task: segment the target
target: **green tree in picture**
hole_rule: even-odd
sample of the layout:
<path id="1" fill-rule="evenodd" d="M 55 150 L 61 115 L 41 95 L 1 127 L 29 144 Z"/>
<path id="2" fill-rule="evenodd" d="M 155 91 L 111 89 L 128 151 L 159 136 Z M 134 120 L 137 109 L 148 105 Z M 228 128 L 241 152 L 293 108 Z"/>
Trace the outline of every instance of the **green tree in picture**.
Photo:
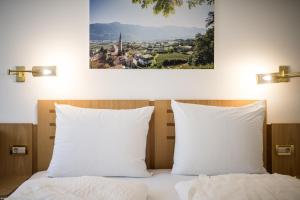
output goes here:
<path id="1" fill-rule="evenodd" d="M 174 14 L 175 12 L 175 8 L 180 6 L 183 4 L 182 0 L 171 0 L 173 1 L 167 0 L 132 0 L 132 2 L 136 4 L 140 4 L 142 8 L 147 8 L 151 5 L 153 5 L 153 10 L 155 14 L 157 14 L 161 13 L 165 16 L 167 16 L 170 14 Z"/>
<path id="2" fill-rule="evenodd" d="M 196 65 L 205 65 L 212 64 L 214 60 L 214 28 L 209 28 L 211 29 L 208 29 L 205 35 L 197 34 L 195 40 L 195 45 L 193 54 L 189 60 L 189 64 Z"/>
<path id="3" fill-rule="evenodd" d="M 183 5 L 184 0 L 133 0 L 131 1 L 135 4 L 140 4 L 142 8 L 148 8 L 148 7 L 153 5 L 153 10 L 155 14 L 157 14 L 161 13 L 165 16 L 167 16 L 170 14 L 174 14 L 175 12 L 176 7 L 179 7 Z M 212 5 L 214 2 L 214 0 L 186 0 L 190 9 L 199 5 L 206 4 Z"/>

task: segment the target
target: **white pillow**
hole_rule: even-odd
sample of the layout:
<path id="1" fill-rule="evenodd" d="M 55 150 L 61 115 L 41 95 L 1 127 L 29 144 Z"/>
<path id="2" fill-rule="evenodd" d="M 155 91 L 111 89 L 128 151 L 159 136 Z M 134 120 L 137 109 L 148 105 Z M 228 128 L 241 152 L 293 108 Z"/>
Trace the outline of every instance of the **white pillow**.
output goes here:
<path id="1" fill-rule="evenodd" d="M 220 107 L 181 103 L 172 100 L 172 107 L 174 114 L 176 135 L 174 161 L 172 172 L 174 174 L 195 175 L 202 174 L 213 175 L 229 173 L 266 173 L 263 164 L 263 126 L 265 111 L 265 105 L 263 101 L 259 101 L 253 104 L 240 107 Z"/>
<path id="2" fill-rule="evenodd" d="M 139 177 L 147 177 L 150 175 L 146 167 L 145 161 L 146 143 L 149 124 L 154 107 L 146 107 L 135 109 L 121 110 L 99 109 L 91 109 L 74 107 L 69 105 L 56 105 L 56 132 L 54 148 L 52 159 L 48 171 L 48 176 L 53 177 L 90 176 L 116 176 Z"/>

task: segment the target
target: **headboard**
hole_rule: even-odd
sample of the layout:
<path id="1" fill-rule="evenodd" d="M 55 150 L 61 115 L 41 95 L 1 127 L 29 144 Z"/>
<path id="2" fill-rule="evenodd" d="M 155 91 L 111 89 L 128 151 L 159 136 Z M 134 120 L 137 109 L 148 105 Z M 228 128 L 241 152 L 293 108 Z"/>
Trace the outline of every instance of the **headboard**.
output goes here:
<path id="1" fill-rule="evenodd" d="M 149 101 L 147 100 L 38 100 L 38 124 L 37 147 L 37 169 L 38 171 L 47 169 L 51 159 L 55 135 L 55 103 L 62 104 L 66 104 L 86 108 L 126 109 L 130 109 L 148 106 L 155 106 L 155 110 L 150 123 L 147 143 L 146 158 L 147 167 L 151 169 L 168 169 L 172 168 L 175 137 L 175 127 L 171 105 L 171 100 L 165 100 Z M 255 100 L 177 100 L 182 102 L 206 105 L 233 107 L 245 105 L 255 102 Z M 265 167 L 267 163 L 266 145 L 266 123 L 265 123 L 263 136 L 264 140 L 264 161 Z"/>

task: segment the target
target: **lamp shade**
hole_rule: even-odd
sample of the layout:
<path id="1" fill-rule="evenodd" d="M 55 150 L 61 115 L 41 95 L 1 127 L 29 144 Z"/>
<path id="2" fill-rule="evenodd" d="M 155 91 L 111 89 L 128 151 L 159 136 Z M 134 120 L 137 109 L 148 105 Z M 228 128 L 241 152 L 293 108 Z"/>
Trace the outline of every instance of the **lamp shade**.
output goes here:
<path id="1" fill-rule="evenodd" d="M 34 77 L 43 76 L 56 76 L 56 66 L 34 66 L 32 69 L 32 74 Z"/>

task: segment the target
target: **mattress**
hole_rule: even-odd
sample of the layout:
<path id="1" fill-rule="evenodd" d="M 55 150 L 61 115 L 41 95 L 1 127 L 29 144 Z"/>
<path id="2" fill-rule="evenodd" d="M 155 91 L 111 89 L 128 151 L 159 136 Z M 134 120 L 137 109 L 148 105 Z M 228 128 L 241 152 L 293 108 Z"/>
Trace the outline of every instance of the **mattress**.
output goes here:
<path id="1" fill-rule="evenodd" d="M 143 183 L 147 185 L 148 189 L 148 200 L 179 200 L 179 196 L 178 196 L 176 191 L 175 188 L 176 183 L 193 179 L 198 176 L 189 176 L 175 175 L 171 174 L 171 170 L 149 170 L 152 172 L 153 176 L 145 178 L 130 178 L 118 177 L 114 177 L 111 179 L 116 179 L 124 181 L 131 181 Z M 33 175 L 30 179 L 32 179 L 47 178 L 46 171 L 42 171 Z"/>

